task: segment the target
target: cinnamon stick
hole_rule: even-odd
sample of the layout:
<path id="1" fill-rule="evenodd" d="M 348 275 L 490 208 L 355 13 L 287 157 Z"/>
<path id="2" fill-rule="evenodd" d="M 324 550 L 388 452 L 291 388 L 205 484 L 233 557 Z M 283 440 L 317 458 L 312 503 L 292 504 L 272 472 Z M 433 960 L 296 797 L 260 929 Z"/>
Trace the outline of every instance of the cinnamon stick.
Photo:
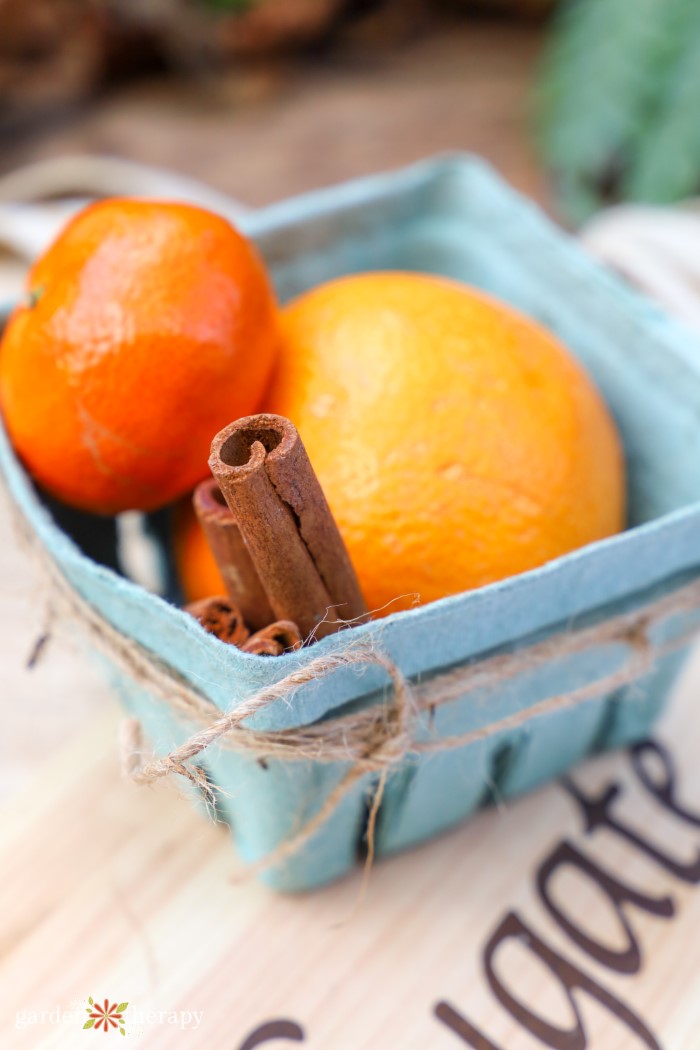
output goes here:
<path id="1" fill-rule="evenodd" d="M 350 559 L 296 428 L 285 417 L 264 414 L 244 418 L 231 424 L 214 437 L 209 466 L 234 517 L 276 619 L 295 621 L 303 637 L 322 637 L 339 629 L 345 622 L 366 617 L 366 608 Z"/>
<path id="2" fill-rule="evenodd" d="M 198 620 L 205 629 L 223 641 L 241 647 L 247 642 L 250 633 L 246 625 L 240 608 L 228 598 L 217 596 L 189 603 L 184 610 Z"/>
<path id="3" fill-rule="evenodd" d="M 246 624 L 255 632 L 271 623 L 275 617 L 233 515 L 224 498 L 215 479 L 211 478 L 200 483 L 195 490 L 192 504 L 218 566 L 229 596 L 239 606 Z"/>
<path id="4" fill-rule="evenodd" d="M 261 655 L 277 656 L 289 651 L 294 651 L 302 646 L 302 637 L 297 625 L 290 621 L 283 621 L 273 623 L 252 635 L 241 647 L 244 651 Z"/>

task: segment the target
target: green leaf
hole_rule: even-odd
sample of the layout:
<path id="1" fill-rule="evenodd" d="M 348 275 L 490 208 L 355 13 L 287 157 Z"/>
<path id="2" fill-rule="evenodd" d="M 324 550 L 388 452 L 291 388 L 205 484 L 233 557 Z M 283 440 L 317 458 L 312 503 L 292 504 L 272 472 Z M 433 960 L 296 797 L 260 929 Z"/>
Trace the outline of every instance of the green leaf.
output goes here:
<path id="1" fill-rule="evenodd" d="M 95 1019 L 91 1018 L 86 1021 L 87 1022 L 83 1025 L 83 1029 L 89 1029 L 93 1027 L 95 1023 Z"/>
<path id="2" fill-rule="evenodd" d="M 35 288 L 30 290 L 27 294 L 27 307 L 32 310 L 38 303 L 44 294 L 46 289 L 42 286 L 38 286 Z"/>
<path id="3" fill-rule="evenodd" d="M 674 199 L 700 185 L 700 123 L 697 119 L 700 87 L 700 11 L 696 0 L 566 0 L 553 28 L 536 93 L 536 129 L 541 150 L 552 171 L 561 205 L 566 214 L 577 222 L 610 201 L 631 195 L 648 200 Z"/>
<path id="4" fill-rule="evenodd" d="M 539 93 L 539 122 L 545 150 L 554 160 L 569 165 L 596 165 L 607 159 L 611 151 L 625 144 L 633 133 L 653 91 L 654 69 L 663 62 L 668 43 L 664 29 L 665 11 L 680 0 L 637 0 L 631 5 L 628 0 L 570 0 L 564 6 L 545 60 L 543 79 Z"/>
<path id="5" fill-rule="evenodd" d="M 207 5 L 216 9 L 240 13 L 254 7 L 259 0 L 205 0 Z"/>
<path id="6" fill-rule="evenodd" d="M 88 1000 L 90 1006 L 93 1006 L 94 1004 L 92 997 L 89 997 Z"/>
<path id="7" fill-rule="evenodd" d="M 635 162 L 625 187 L 626 195 L 635 200 L 667 203 L 695 194 L 700 186 L 700 47 L 700 8 L 695 13 L 695 24 L 686 31 L 684 48 L 661 97 L 658 109 L 641 138 Z"/>
<path id="8" fill-rule="evenodd" d="M 128 1002 L 122 1002 L 124 1003 L 120 1003 L 117 1007 L 117 1012 L 120 1013 L 124 1012 L 127 1008 L 128 1006 Z"/>
<path id="9" fill-rule="evenodd" d="M 122 1028 L 119 1028 L 120 1034 L 125 1035 L 125 1030 L 122 1026 Z"/>

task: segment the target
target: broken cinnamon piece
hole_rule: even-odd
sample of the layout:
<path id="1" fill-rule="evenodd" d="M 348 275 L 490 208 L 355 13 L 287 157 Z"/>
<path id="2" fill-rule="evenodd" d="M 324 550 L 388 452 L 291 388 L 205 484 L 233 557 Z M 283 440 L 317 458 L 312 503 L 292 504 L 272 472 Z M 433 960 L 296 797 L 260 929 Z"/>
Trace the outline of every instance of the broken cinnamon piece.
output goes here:
<path id="1" fill-rule="evenodd" d="M 190 603 L 185 606 L 185 611 L 198 620 L 207 631 L 223 641 L 241 647 L 247 641 L 250 633 L 246 625 L 240 608 L 229 598 L 217 596 Z"/>
<path id="2" fill-rule="evenodd" d="M 269 656 L 276 657 L 282 655 L 284 650 L 278 641 L 270 638 L 262 638 L 255 641 L 250 645 L 246 644 L 241 650 L 248 653 L 261 656 Z"/>
<path id="3" fill-rule="evenodd" d="M 198 484 L 193 496 L 194 509 L 216 562 L 229 595 L 240 608 L 245 622 L 253 631 L 261 629 L 276 618 L 271 608 L 234 517 L 223 496 L 215 479 L 210 478 Z"/>
<path id="4" fill-rule="evenodd" d="M 276 618 L 296 622 L 303 638 L 322 637 L 343 627 L 346 621 L 359 621 L 368 614 L 349 556 L 296 428 L 285 417 L 263 414 L 247 417 L 230 424 L 214 438 L 209 465 L 238 526 L 263 589 Z"/>
<path id="5" fill-rule="evenodd" d="M 273 623 L 252 635 L 242 646 L 243 651 L 260 655 L 278 656 L 285 652 L 299 649 L 302 644 L 302 637 L 298 628 L 293 622 L 281 620 Z"/>

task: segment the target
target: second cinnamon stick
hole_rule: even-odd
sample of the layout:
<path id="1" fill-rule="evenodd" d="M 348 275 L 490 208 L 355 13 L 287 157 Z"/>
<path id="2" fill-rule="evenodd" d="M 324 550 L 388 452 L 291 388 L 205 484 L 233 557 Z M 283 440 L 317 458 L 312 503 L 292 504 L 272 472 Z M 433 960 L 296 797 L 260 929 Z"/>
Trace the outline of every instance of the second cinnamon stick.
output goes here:
<path id="1" fill-rule="evenodd" d="M 240 608 L 245 622 L 253 631 L 257 631 L 271 623 L 275 617 L 235 519 L 214 478 L 210 478 L 198 484 L 193 497 L 194 509 L 221 574 L 228 594 Z"/>

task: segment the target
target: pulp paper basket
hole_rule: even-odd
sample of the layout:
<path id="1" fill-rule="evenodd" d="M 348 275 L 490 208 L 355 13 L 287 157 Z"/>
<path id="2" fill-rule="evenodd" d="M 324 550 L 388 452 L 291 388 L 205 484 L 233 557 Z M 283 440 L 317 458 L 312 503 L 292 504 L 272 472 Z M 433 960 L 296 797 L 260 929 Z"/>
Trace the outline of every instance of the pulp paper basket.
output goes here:
<path id="1" fill-rule="evenodd" d="M 553 330 L 584 364 L 611 408 L 625 444 L 629 489 L 629 530 L 510 579 L 342 632 L 306 649 L 274 659 L 247 655 L 210 637 L 184 612 L 88 558 L 54 523 L 2 435 L 0 464 L 12 501 L 44 553 L 97 615 L 139 646 L 156 665 L 169 667 L 224 712 L 313 660 L 362 639 L 390 658 L 409 683 L 424 682 L 457 668 L 476 668 L 499 654 L 520 653 L 585 628 L 586 647 L 552 647 L 546 662 L 525 660 L 498 685 L 471 686 L 415 724 L 422 742 L 467 735 L 464 746 L 412 751 L 390 769 L 376 824 L 376 856 L 393 853 L 448 829 L 495 797 L 509 798 L 554 778 L 591 752 L 645 737 L 665 698 L 700 612 L 692 601 L 675 610 L 672 599 L 700 579 L 700 348 L 690 335 L 612 277 L 478 159 L 456 155 L 305 195 L 246 216 L 239 225 L 259 244 L 283 301 L 334 276 L 363 270 L 398 269 L 434 272 L 469 282 L 509 302 Z M 277 849 L 313 816 L 349 771 L 348 762 L 259 760 L 219 743 L 197 759 L 220 791 L 217 807 L 245 861 L 255 863 Z M 323 885 L 352 868 L 361 851 L 376 772 L 359 777 L 305 847 L 261 874 L 266 883 L 287 891 Z M 343 668 L 299 688 L 291 700 L 271 703 L 248 723 L 259 731 L 312 725 L 372 705 L 392 703 L 382 667 Z M 105 664 L 127 710 L 140 721 L 155 753 L 165 754 L 197 730 L 115 661 Z M 592 683 L 611 681 L 630 660 L 629 645 L 594 628 L 652 606 L 670 596 L 668 614 L 651 622 L 647 642 L 654 657 L 637 680 L 589 694 L 585 701 L 558 705 L 557 698 L 583 695 Z"/>

